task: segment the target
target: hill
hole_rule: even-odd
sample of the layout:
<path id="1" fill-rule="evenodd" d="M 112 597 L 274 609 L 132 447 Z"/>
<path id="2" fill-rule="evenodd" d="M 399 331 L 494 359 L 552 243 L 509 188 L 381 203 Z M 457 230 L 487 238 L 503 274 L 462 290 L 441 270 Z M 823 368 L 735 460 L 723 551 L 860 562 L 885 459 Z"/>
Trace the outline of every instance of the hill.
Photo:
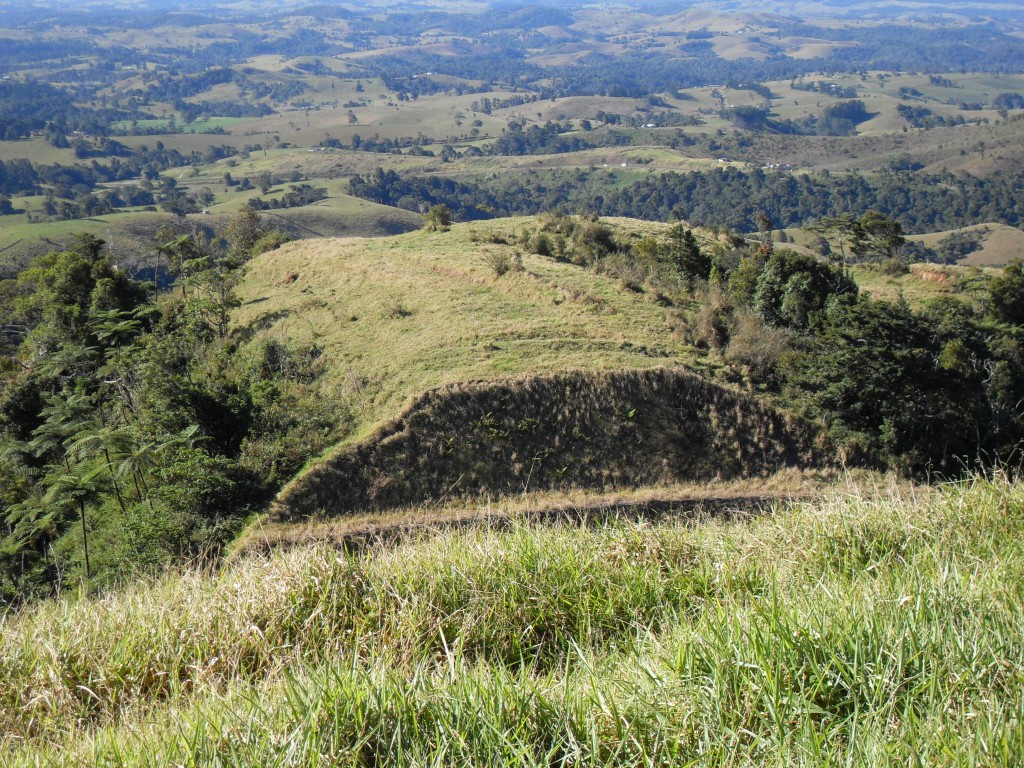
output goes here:
<path id="1" fill-rule="evenodd" d="M 182 232 L 206 230 L 211 233 L 220 231 L 237 212 L 241 202 L 232 203 L 213 207 L 206 213 L 177 216 L 171 213 L 134 211 L 63 221 L 5 223 L 0 229 L 0 277 L 13 276 L 39 255 L 69 247 L 77 233 L 86 233 L 105 240 L 112 254 L 125 266 L 143 266 L 152 253 L 157 232 L 164 226 Z M 421 221 L 417 214 L 344 195 L 335 195 L 319 204 L 270 212 L 266 215 L 269 223 L 294 238 L 345 236 L 379 236 L 417 229 Z"/>
<path id="2" fill-rule="evenodd" d="M 521 218 L 493 226 L 455 225 L 450 231 L 413 233 L 388 239 L 302 241 L 255 258 L 240 289 L 241 306 L 234 319 L 241 330 L 321 348 L 328 385 L 342 389 L 358 407 L 353 432 L 345 442 L 294 480 L 279 499 L 277 516 L 289 518 L 387 508 L 455 495 L 517 493 L 527 489 L 630 486 L 771 473 L 785 466 L 819 466 L 827 461 L 815 446 L 814 430 L 753 399 L 684 371 L 698 359 L 672 326 L 679 318 L 649 290 L 557 259 L 521 252 L 516 233 L 536 222 Z M 626 239 L 665 227 L 620 219 L 615 234 Z"/>
<path id="3" fill-rule="evenodd" d="M 942 252 L 950 251 L 952 246 L 959 243 L 961 256 L 956 262 L 963 265 L 980 267 L 1007 264 L 1024 257 L 1024 232 L 1017 228 L 997 223 L 987 223 L 966 227 L 959 230 L 946 231 L 911 237 L 910 240 Z M 956 256 L 955 249 L 949 256 Z"/>
<path id="4" fill-rule="evenodd" d="M 85 236 L 2 286 L 5 361 L 0 398 L 0 491 L 6 513 L 0 556 L 10 575 L 0 594 L 11 602 L 38 596 L 81 574 L 94 588 L 186 556 L 217 558 L 247 525 L 302 521 L 541 491 L 620 493 L 645 485 L 672 488 L 830 466 L 891 467 L 909 474 L 955 476 L 1000 456 L 1011 458 L 1022 433 L 1019 334 L 1021 267 L 993 270 L 873 261 L 855 267 L 725 231 L 561 214 L 444 226 L 440 207 L 426 217 L 434 228 L 385 238 L 318 239 L 287 243 L 253 211 L 236 216 L 214 242 L 188 233 L 161 246 L 160 258 L 183 278 L 172 290 L 157 292 L 122 268 L 101 241 Z"/>
<path id="5" fill-rule="evenodd" d="M 444 232 L 419 231 L 396 237 L 327 239 L 292 243 L 253 259 L 238 290 L 242 306 L 234 313 L 235 326 L 320 345 L 331 358 L 328 374 L 335 386 L 352 388 L 357 381 L 362 423 L 369 424 L 396 415 L 409 399 L 429 389 L 449 384 L 582 369 L 599 370 L 660 367 L 694 360 L 688 346 L 672 331 L 670 310 L 650 300 L 649 295 L 628 290 L 613 276 L 596 274 L 577 265 L 524 252 L 518 241 L 521 230 L 535 226 L 536 219 L 519 218 L 476 224 L 459 224 Z M 664 224 L 624 222 L 622 235 L 664 231 Z M 499 277 L 494 265 L 509 269 Z"/>

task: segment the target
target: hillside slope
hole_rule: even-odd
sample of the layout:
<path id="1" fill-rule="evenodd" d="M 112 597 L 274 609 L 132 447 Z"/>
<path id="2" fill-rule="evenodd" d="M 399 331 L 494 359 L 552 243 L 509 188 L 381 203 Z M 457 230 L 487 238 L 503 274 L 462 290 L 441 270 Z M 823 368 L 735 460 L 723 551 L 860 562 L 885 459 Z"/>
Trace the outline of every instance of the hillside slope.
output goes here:
<path id="1" fill-rule="evenodd" d="M 73 595 L 0 617 L 0 763 L 6 766 L 306 766 L 351 765 L 649 766 L 655 754 L 671 765 L 1018 766 L 1024 737 L 1024 631 L 1020 595 L 1024 498 L 1019 482 L 979 480 L 949 487 L 859 491 L 853 484 L 819 502 L 778 506 L 771 514 L 727 522 L 706 518 L 641 523 L 631 514 L 593 526 L 486 526 L 412 537 L 347 555 L 325 545 L 245 558 L 219 571 L 171 574 L 98 599 Z"/>
<path id="2" fill-rule="evenodd" d="M 610 372 L 580 372 L 504 382 L 453 386 L 426 393 L 398 418 L 382 426 L 369 438 L 343 447 L 294 481 L 280 496 L 276 516 L 286 518 L 386 508 L 460 495 L 519 493 L 535 489 L 612 488 L 764 475 L 786 467 L 822 466 L 828 457 L 810 425 L 786 416 L 756 400 L 678 370 Z"/>
<path id="3" fill-rule="evenodd" d="M 82 219 L 59 221 L 28 222 L 7 220 L 0 223 L 0 277 L 13 276 L 34 258 L 49 252 L 69 247 L 78 233 L 87 233 L 105 240 L 111 252 L 125 266 L 148 266 L 143 263 L 152 257 L 156 236 L 161 227 L 169 227 L 179 232 L 200 230 L 221 231 L 230 221 L 242 203 L 235 201 L 230 205 L 214 206 L 208 214 L 190 214 L 183 218 L 170 213 L 141 211 L 119 212 Z M 272 211 L 264 214 L 268 224 L 296 239 L 342 235 L 371 237 L 405 232 L 418 227 L 420 218 L 417 214 L 344 195 L 339 195 L 316 205 Z"/>
<path id="4" fill-rule="evenodd" d="M 320 346 L 326 359 L 331 383 L 349 394 L 357 406 L 359 424 L 367 428 L 396 415 L 415 396 L 442 385 L 580 370 L 646 369 L 693 362 L 692 350 L 672 331 L 670 311 L 613 279 L 574 265 L 525 253 L 515 244 L 520 231 L 535 221 L 523 218 L 454 226 L 448 233 L 419 231 L 388 238 L 340 238 L 296 242 L 253 259 L 238 293 L 243 304 L 234 314 L 239 335 L 267 335 Z M 624 221 L 615 229 L 620 238 L 661 229 L 664 225 Z M 519 253 L 524 268 L 498 276 L 491 262 L 503 258 L 513 262 Z"/>
<path id="5" fill-rule="evenodd" d="M 296 243 L 254 259 L 242 288 L 243 305 L 236 316 L 241 336 L 269 336 L 317 346 L 323 356 L 328 384 L 352 404 L 356 418 L 350 437 L 321 461 L 314 462 L 281 495 L 276 513 L 283 519 L 392 507 L 459 495 L 577 487 L 599 488 L 756 475 L 788 466 L 820 465 L 825 459 L 811 429 L 759 403 L 682 370 L 695 364 L 695 355 L 672 328 L 679 315 L 636 286 L 554 258 L 521 253 L 519 233 L 531 220 L 517 219 L 372 240 L 350 238 Z M 626 240 L 662 229 L 660 225 L 618 219 L 614 236 Z M 494 266 L 504 261 L 513 267 L 506 273 Z"/>

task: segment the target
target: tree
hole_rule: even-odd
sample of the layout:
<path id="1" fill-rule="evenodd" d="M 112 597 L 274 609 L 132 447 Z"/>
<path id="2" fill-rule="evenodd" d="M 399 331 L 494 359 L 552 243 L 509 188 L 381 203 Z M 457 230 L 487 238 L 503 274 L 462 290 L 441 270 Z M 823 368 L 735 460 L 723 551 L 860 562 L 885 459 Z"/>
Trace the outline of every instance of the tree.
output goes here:
<path id="1" fill-rule="evenodd" d="M 773 244 L 771 232 L 774 228 L 774 224 L 769 216 L 763 212 L 758 211 L 754 216 L 763 244 L 772 248 Z"/>
<path id="2" fill-rule="evenodd" d="M 167 226 L 160 228 L 156 235 L 157 241 L 156 250 L 158 254 L 158 264 L 160 255 L 166 256 L 169 265 L 168 270 L 170 274 L 178 278 L 181 286 L 182 298 L 186 296 L 186 278 L 194 272 L 198 263 L 205 259 L 207 254 L 203 245 L 193 234 L 178 235 Z"/>
<path id="3" fill-rule="evenodd" d="M 869 210 L 857 220 L 856 238 L 853 244 L 853 253 L 860 258 L 873 258 L 879 260 L 893 260 L 898 258 L 900 250 L 906 242 L 901 225 L 895 219 L 873 210 Z"/>
<path id="4" fill-rule="evenodd" d="M 48 470 L 40 483 L 45 490 L 39 502 L 40 508 L 51 511 L 33 519 L 35 529 L 23 531 L 22 536 L 34 537 L 54 531 L 49 538 L 54 538 L 61 532 L 62 520 L 56 514 L 71 506 L 76 507 L 81 521 L 84 558 L 87 578 L 91 576 L 88 548 L 88 531 L 85 505 L 95 499 L 98 489 L 92 468 L 78 463 L 72 465 L 70 447 L 81 433 L 88 428 L 90 414 L 93 404 L 91 398 L 81 393 L 65 397 L 51 396 L 41 414 L 44 422 L 33 431 L 33 438 L 26 446 L 37 458 L 49 457 Z M 29 511 L 31 504 L 23 510 Z"/>
<path id="5" fill-rule="evenodd" d="M 711 260 L 700 248 L 692 230 L 679 223 L 672 227 L 668 234 L 670 239 L 669 250 L 669 256 L 679 276 L 692 286 L 696 281 L 708 279 L 712 265 Z"/>
<path id="6" fill-rule="evenodd" d="M 834 257 L 837 248 L 839 254 L 841 267 L 845 269 L 848 262 L 847 248 L 854 252 L 856 247 L 862 236 L 860 225 L 852 214 L 844 213 L 837 216 L 825 217 L 803 228 L 807 231 L 818 236 L 828 244 L 829 255 Z"/>
<path id="7" fill-rule="evenodd" d="M 991 300 L 992 311 L 997 319 L 1011 325 L 1024 326 L 1024 262 L 1017 261 L 1004 268 L 1002 274 L 992 280 L 989 289 Z"/>
<path id="8" fill-rule="evenodd" d="M 227 336 L 231 310 L 241 305 L 234 291 L 241 278 L 240 271 L 227 264 L 221 259 L 207 268 L 199 271 L 188 279 L 188 283 L 196 288 L 198 295 L 188 303 L 187 309 L 204 319 L 216 332 L 218 337 L 222 339 Z"/>
<path id="9" fill-rule="evenodd" d="M 451 213 L 447 205 L 442 203 L 431 206 L 424 216 L 425 230 L 440 232 L 447 231 L 451 223 Z"/>
<path id="10" fill-rule="evenodd" d="M 224 237 L 228 244 L 230 255 L 243 260 L 253 255 L 254 246 L 266 232 L 262 219 L 256 210 L 247 205 L 242 208 L 238 214 L 233 217 L 224 230 Z"/>
<path id="11" fill-rule="evenodd" d="M 275 184 L 276 180 L 272 173 L 269 171 L 262 171 L 256 175 L 255 179 L 256 185 L 260 188 L 261 194 L 267 194 Z"/>
<path id="12" fill-rule="evenodd" d="M 822 311 L 830 296 L 857 296 L 857 284 L 840 271 L 813 257 L 797 253 L 787 248 L 780 248 L 771 253 L 758 276 L 753 297 L 753 308 L 768 325 L 805 330 L 813 313 Z"/>

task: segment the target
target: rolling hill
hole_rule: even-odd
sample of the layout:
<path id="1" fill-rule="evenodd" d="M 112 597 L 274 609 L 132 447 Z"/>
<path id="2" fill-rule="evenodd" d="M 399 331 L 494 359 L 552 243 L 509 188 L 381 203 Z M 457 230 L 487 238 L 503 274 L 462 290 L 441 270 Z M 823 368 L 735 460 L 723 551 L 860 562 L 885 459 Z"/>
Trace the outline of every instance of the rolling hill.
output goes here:
<path id="1" fill-rule="evenodd" d="M 309 466 L 280 496 L 275 515 L 283 520 L 390 508 L 458 495 L 505 494 L 527 490 L 584 487 L 601 489 L 769 474 L 784 467 L 820 466 L 827 463 L 813 428 L 693 372 L 699 358 L 672 328 L 679 316 L 648 291 L 562 260 L 522 252 L 518 233 L 535 221 L 519 219 L 492 224 L 462 224 L 444 232 L 416 232 L 386 239 L 328 239 L 297 242 L 253 259 L 240 290 L 242 305 L 234 317 L 240 333 L 315 345 L 322 351 L 327 385 L 356 404 L 356 424 L 346 441 Z M 615 234 L 629 239 L 663 226 L 619 219 Z"/>

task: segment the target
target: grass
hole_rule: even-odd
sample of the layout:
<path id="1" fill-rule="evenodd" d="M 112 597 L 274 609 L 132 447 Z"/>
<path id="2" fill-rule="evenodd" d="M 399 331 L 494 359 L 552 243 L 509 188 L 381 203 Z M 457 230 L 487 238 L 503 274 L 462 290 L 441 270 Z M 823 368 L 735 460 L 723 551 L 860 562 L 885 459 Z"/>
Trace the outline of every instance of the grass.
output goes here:
<path id="1" fill-rule="evenodd" d="M 136 125 L 141 129 L 166 129 L 168 134 L 178 133 L 199 134 L 214 128 L 229 128 L 238 124 L 246 124 L 251 122 L 251 118 L 214 117 L 216 118 L 200 118 L 191 123 L 176 122 L 172 131 L 170 118 L 145 119 L 136 121 Z M 113 132 L 127 131 L 132 128 L 132 121 L 114 121 L 110 127 Z"/>
<path id="2" fill-rule="evenodd" d="M 374 429 L 371 435 L 338 446 L 293 479 L 276 498 L 273 519 L 298 520 L 390 509 L 415 503 L 463 497 L 503 495 L 527 490 L 584 488 L 608 490 L 647 485 L 765 476 L 782 469 L 829 467 L 835 458 L 813 425 L 782 414 L 755 400 L 675 368 L 640 371 L 583 371 L 552 376 L 530 376 L 503 382 L 457 385 L 426 392 L 398 416 Z"/>
<path id="3" fill-rule="evenodd" d="M 667 509 L 676 517 L 691 513 L 698 518 L 714 510 L 746 510 L 763 509 L 776 502 L 805 498 L 817 498 L 830 490 L 839 474 L 838 470 L 800 470 L 791 468 L 765 476 L 726 480 L 638 486 L 603 492 L 579 488 L 557 491 L 530 491 L 472 499 L 448 498 L 438 502 L 400 507 L 392 510 L 355 513 L 318 520 L 287 522 L 262 519 L 232 544 L 227 560 L 232 561 L 248 555 L 326 542 L 338 547 L 357 547 L 363 544 L 400 538 L 417 529 L 437 532 L 487 524 L 499 526 L 521 521 L 584 520 L 595 522 L 610 516 L 636 514 L 651 519 L 660 519 Z M 874 478 L 869 474 L 861 474 L 856 481 L 866 488 Z"/>
<path id="4" fill-rule="evenodd" d="M 747 519 L 649 523 L 625 518 L 590 527 L 521 525 L 414 536 L 397 544 L 348 554 L 317 546 L 241 560 L 217 575 L 175 574 L 102 599 L 66 598 L 4 618 L 0 643 L 0 750 L 5 765 L 738 765 L 1014 765 L 1024 747 L 1024 618 L 1019 588 L 1024 571 L 1024 491 L 1008 479 L 976 479 L 965 484 L 864 494 L 849 486 L 818 502 L 778 506 L 768 515 Z"/>
<path id="5" fill-rule="evenodd" d="M 851 274 L 861 290 L 874 299 L 892 301 L 905 300 L 913 308 L 920 309 L 939 297 L 958 294 L 957 285 L 959 276 L 966 274 L 968 270 L 961 268 L 935 266 L 924 264 L 916 264 L 908 273 L 895 275 L 889 274 L 871 265 L 856 265 L 850 269 Z"/>
<path id="6" fill-rule="evenodd" d="M 74 150 L 69 148 L 57 149 L 39 137 L 29 140 L 6 140 L 0 141 L 0 160 L 7 161 L 18 159 L 26 159 L 36 163 L 61 163 L 67 165 L 74 164 L 77 160 Z"/>
<path id="7" fill-rule="evenodd" d="M 583 268 L 524 253 L 524 270 L 497 277 L 487 261 L 488 255 L 516 251 L 515 245 L 487 241 L 493 233 L 511 244 L 532 219 L 507 219 L 497 223 L 459 224 L 446 233 L 415 232 L 391 238 L 322 240 L 291 244 L 253 260 L 239 290 L 243 305 L 236 313 L 237 326 L 322 345 L 335 386 L 348 390 L 362 408 L 362 422 L 371 425 L 394 414 L 413 396 L 446 384 L 586 369 L 652 368 L 690 359 L 688 348 L 671 332 L 667 311 L 640 294 L 624 290 L 615 278 L 598 276 Z"/>
<path id="8" fill-rule="evenodd" d="M 106 240 L 115 257 L 131 264 L 149 257 L 157 230 L 162 226 L 182 229 L 182 220 L 170 213 L 128 210 L 85 219 L 28 222 L 24 216 L 0 217 L 0 270 L 13 273 L 37 255 L 67 247 L 77 233 L 89 233 Z M 315 180 L 308 183 L 329 188 L 330 198 L 312 206 L 268 211 L 262 214 L 269 225 L 280 228 L 295 238 L 339 236 L 381 236 L 419 228 L 422 220 L 418 214 L 345 195 L 346 182 Z M 221 228 L 252 198 L 259 195 L 258 189 L 219 195 L 217 202 L 209 206 L 210 215 L 192 214 L 186 219 L 195 225 Z M 219 177 L 201 176 L 182 179 L 181 188 L 209 188 L 216 193 L 222 193 L 223 183 Z M 17 198 L 14 204 L 25 207 L 24 198 Z M 276 188 L 286 192 L 289 184 L 281 184 Z"/>
<path id="9" fill-rule="evenodd" d="M 959 264 L 973 266 L 1002 266 L 1020 258 L 1024 250 L 1024 230 L 998 223 L 987 223 L 964 227 L 959 230 L 944 231 L 914 236 L 908 239 L 920 242 L 929 247 L 935 247 L 944 239 L 956 232 L 979 232 L 981 237 L 981 249 L 969 254 Z"/>
<path id="10" fill-rule="evenodd" d="M 148 259 L 155 234 L 162 225 L 176 225 L 179 220 L 171 213 L 134 211 L 116 213 L 84 219 L 62 221 L 28 222 L 22 216 L 10 217 L 11 221 L 0 220 L 0 263 L 9 263 L 24 266 L 32 257 L 70 246 L 76 234 L 88 233 L 105 240 L 112 255 L 119 262 L 133 264 Z"/>

